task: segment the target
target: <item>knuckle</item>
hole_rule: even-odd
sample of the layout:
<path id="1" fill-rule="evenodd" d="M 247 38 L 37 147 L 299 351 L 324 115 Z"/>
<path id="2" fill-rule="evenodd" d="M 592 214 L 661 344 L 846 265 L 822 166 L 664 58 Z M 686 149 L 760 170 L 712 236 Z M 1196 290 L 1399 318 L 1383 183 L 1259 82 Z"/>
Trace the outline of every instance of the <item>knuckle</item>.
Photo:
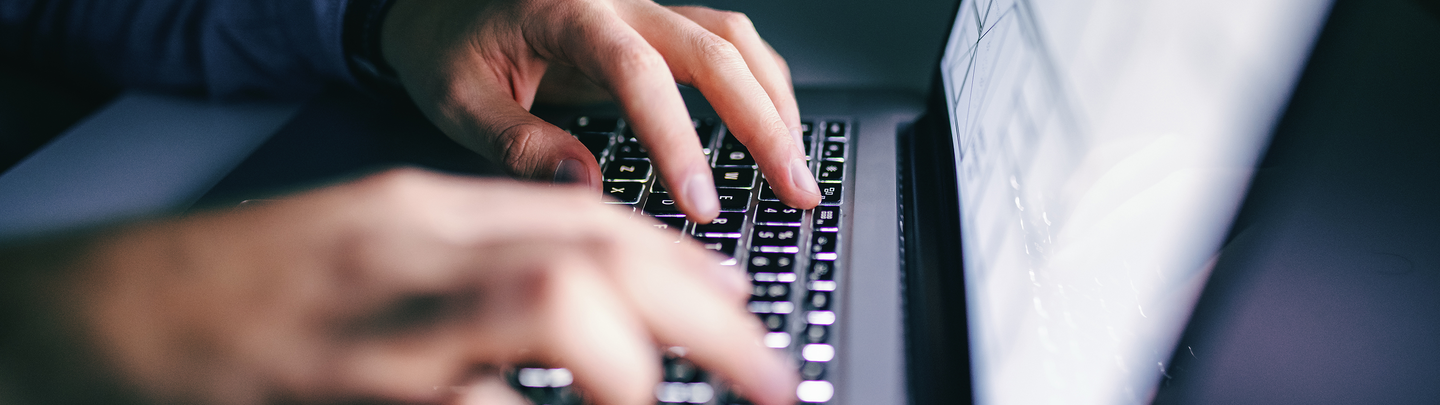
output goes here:
<path id="1" fill-rule="evenodd" d="M 721 34 L 729 38 L 733 35 L 741 35 L 755 32 L 753 21 L 745 14 L 741 12 L 729 11 L 719 11 L 719 29 L 725 31 Z"/>
<path id="2" fill-rule="evenodd" d="M 701 51 L 704 59 L 712 63 L 731 63 L 740 61 L 740 55 L 738 50 L 734 44 L 717 35 L 709 34 L 697 37 L 698 47 Z"/>
<path id="3" fill-rule="evenodd" d="M 647 44 L 626 40 L 618 43 L 614 54 L 614 62 L 621 72 L 640 72 L 666 68 L 666 63 L 661 54 Z"/>
<path id="4" fill-rule="evenodd" d="M 501 160 L 506 167 L 513 171 L 522 171 L 531 162 L 529 150 L 532 144 L 543 138 L 543 127 L 530 123 L 520 123 L 501 130 L 497 139 Z"/>

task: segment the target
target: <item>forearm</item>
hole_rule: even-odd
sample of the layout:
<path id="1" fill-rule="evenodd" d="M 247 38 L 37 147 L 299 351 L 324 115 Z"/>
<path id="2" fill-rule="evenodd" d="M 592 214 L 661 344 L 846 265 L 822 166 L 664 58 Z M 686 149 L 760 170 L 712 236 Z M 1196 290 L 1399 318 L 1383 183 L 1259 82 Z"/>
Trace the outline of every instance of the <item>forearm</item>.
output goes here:
<path id="1" fill-rule="evenodd" d="M 349 0 L 14 0 L 0 6 L 0 60 L 36 71 L 62 75 L 67 79 L 99 86 L 134 88 L 202 95 L 214 98 L 231 98 L 252 96 L 295 97 L 311 94 L 329 83 L 354 83 L 343 52 L 344 16 Z"/>

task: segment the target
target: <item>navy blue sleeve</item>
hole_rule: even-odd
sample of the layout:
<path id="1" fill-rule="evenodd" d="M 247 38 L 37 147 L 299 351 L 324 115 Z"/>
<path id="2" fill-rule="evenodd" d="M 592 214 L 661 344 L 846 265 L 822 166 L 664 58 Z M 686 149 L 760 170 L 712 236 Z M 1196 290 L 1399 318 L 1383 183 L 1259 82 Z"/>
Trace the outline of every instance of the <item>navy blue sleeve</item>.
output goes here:
<path id="1" fill-rule="evenodd" d="M 0 63 L 52 75 L 83 84 L 119 88 L 137 88 L 223 99 L 259 97 L 301 97 L 312 94 L 332 82 L 355 86 L 357 81 L 348 67 L 343 43 L 345 12 L 351 0 L 0 0 Z"/>

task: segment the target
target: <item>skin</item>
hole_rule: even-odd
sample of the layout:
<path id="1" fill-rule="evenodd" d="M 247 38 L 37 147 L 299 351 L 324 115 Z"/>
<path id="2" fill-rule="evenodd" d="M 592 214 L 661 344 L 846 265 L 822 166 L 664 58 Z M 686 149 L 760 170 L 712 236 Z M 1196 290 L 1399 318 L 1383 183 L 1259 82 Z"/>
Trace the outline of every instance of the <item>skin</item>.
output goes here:
<path id="1" fill-rule="evenodd" d="M 398 170 L 260 206 L 129 226 L 97 238 L 46 295 L 91 347 L 93 363 L 109 365 L 144 402 L 241 404 L 382 401 L 410 403 L 470 403 L 517 399 L 495 375 L 507 364 L 536 363 L 571 368 L 577 384 L 597 404 L 653 404 L 651 391 L 660 377 L 659 354 L 667 346 L 687 346 L 689 360 L 726 376 L 758 404 L 794 404 L 795 376 L 777 353 L 760 345 L 764 329 L 743 308 L 749 285 L 736 268 L 717 266 L 719 259 L 692 242 L 673 243 L 674 235 L 630 218 L 628 212 L 598 203 L 584 190 L 455 177 L 414 170 Z"/>
<path id="2" fill-rule="evenodd" d="M 797 375 L 778 353 L 761 345 L 764 328 L 743 308 L 750 287 L 742 275 L 690 241 L 681 241 L 622 210 L 596 202 L 601 170 L 583 145 L 564 131 L 528 113 L 538 94 L 591 94 L 597 87 L 617 101 L 690 220 L 706 224 L 718 214 L 717 193 L 675 83 L 697 87 L 753 155 L 783 203 L 812 209 L 821 197 L 800 151 L 799 116 L 785 62 L 760 38 L 744 15 L 698 7 L 662 7 L 646 0 L 396 0 L 382 27 L 382 50 L 416 104 L 449 136 L 528 179 L 577 178 L 583 189 L 460 178 L 413 170 L 397 170 L 259 206 L 122 226 L 68 246 L 58 262 L 14 273 L 0 290 L 29 291 L 0 298 L 34 308 L 38 324 L 55 323 L 53 335 L 17 329 L 16 334 L 70 354 L 66 367 L 93 369 L 84 380 L 57 379 L 55 394 L 89 392 L 72 387 L 115 383 L 114 391 L 143 403 L 522 403 L 496 375 L 509 364 L 536 363 L 572 369 L 576 383 L 597 405 L 652 404 L 662 348 L 683 345 L 693 362 L 728 379 L 751 400 L 764 405 L 794 404 Z M 0 259 L 39 264 L 37 252 L 0 250 Z"/>
<path id="3" fill-rule="evenodd" d="M 801 148 L 799 115 L 785 62 L 759 36 L 745 15 L 699 7 L 663 7 L 647 0 L 526 0 L 500 1 L 438 0 L 399 0 L 389 12 L 382 27 L 382 52 L 422 111 L 454 140 L 502 164 L 519 177 L 552 180 L 564 163 L 578 171 L 568 176 L 597 191 L 601 182 L 600 168 L 583 145 L 563 130 L 528 113 L 550 70 L 552 78 L 571 77 L 577 72 L 615 97 L 660 173 L 669 183 L 681 210 L 694 222 L 707 223 L 720 212 L 712 178 L 676 84 L 682 83 L 699 89 L 752 154 L 782 201 L 793 207 L 811 209 L 822 199 Z"/>

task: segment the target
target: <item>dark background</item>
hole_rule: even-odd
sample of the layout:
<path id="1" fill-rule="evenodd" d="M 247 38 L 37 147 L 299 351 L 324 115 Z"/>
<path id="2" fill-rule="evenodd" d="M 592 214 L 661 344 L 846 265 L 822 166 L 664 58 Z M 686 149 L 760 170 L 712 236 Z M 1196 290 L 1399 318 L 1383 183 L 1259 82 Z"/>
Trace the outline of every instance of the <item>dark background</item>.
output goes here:
<path id="1" fill-rule="evenodd" d="M 869 1 L 865 0 L 714 0 L 691 2 L 666 0 L 662 4 L 695 4 L 744 12 L 752 18 L 758 30 L 789 62 L 797 88 L 861 89 L 872 88 L 902 89 L 920 95 L 926 91 L 931 73 L 951 21 L 954 0 Z M 57 135 L 106 103 L 115 95 L 113 91 L 69 85 L 67 78 L 49 76 L 44 73 L 19 70 L 0 60 L 0 174 Z"/>
<path id="2" fill-rule="evenodd" d="M 1167 404 L 1332 403 L 1419 404 L 1440 403 L 1440 29 L 1440 7 L 1434 1 L 1386 0 L 1339 0 L 1336 5 L 1290 103 L 1224 250 L 1174 356 L 1155 402 Z"/>

